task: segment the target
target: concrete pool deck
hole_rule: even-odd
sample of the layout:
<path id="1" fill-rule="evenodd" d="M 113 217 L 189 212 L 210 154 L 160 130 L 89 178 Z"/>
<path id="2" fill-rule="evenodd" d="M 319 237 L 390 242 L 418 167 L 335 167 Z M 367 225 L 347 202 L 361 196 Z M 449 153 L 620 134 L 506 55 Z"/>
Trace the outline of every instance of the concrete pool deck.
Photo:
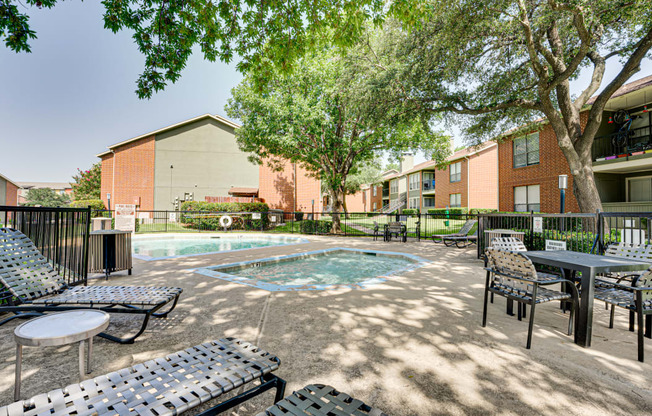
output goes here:
<path id="1" fill-rule="evenodd" d="M 232 336 L 247 340 L 279 356 L 283 362 L 276 374 L 288 381 L 288 393 L 310 383 L 327 383 L 393 415 L 468 414 L 560 414 L 595 415 L 620 414 L 639 415 L 652 413 L 652 340 L 646 338 L 647 363 L 636 362 L 636 334 L 627 330 L 627 312 L 617 311 L 615 329 L 608 329 L 608 312 L 596 302 L 592 348 L 579 348 L 566 333 L 567 315 L 563 315 L 555 303 L 538 307 L 532 350 L 525 350 L 527 323 L 506 315 L 504 298 L 489 306 L 488 327 L 480 327 L 485 276 L 474 249 L 446 248 L 428 241 L 402 243 L 353 238 L 308 237 L 311 243 L 146 262 L 135 259 L 133 277 L 119 272 L 108 280 L 94 279 L 91 284 L 180 286 L 185 289 L 178 306 L 168 319 L 154 319 L 145 333 L 133 345 L 120 345 L 96 338 L 92 376 L 103 374 L 216 338 Z M 433 262 L 390 279 L 369 289 L 292 292 L 270 292 L 193 273 L 189 269 L 330 248 L 345 247 L 411 253 Z M 24 349 L 22 390 L 24 398 L 77 382 L 77 346 Z M 12 402 L 15 347 L 12 330 L 23 321 L 16 320 L 0 327 L 0 406 Z M 273 393 L 267 393 L 241 406 L 237 415 L 253 415 L 272 403 Z M 113 316 L 110 331 L 122 333 L 138 326 L 140 318 Z"/>

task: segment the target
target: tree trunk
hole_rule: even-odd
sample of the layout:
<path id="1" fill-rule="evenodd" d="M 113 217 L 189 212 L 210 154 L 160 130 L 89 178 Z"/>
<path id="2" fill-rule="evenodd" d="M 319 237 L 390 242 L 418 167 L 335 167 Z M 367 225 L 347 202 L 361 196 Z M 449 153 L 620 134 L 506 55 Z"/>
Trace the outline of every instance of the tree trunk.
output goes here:
<path id="1" fill-rule="evenodd" d="M 346 220 L 347 219 L 349 218 L 348 207 L 347 209 L 346 199 L 346 195 L 344 195 L 343 198 L 343 204 L 342 202 L 343 209 L 345 216 Z"/>
<path id="2" fill-rule="evenodd" d="M 332 189 L 331 194 L 333 199 L 332 204 L 332 230 L 331 230 L 333 234 L 342 234 L 341 225 L 341 219 L 340 214 L 343 209 L 343 202 L 344 192 L 338 189 Z"/>

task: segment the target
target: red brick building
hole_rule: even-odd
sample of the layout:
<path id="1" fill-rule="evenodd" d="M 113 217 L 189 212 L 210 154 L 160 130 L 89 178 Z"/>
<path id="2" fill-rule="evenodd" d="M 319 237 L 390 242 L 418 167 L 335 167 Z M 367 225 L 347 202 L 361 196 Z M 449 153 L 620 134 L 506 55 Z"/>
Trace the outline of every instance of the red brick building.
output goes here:
<path id="1" fill-rule="evenodd" d="M 6 177 L 0 173 L 0 205 L 11 206 L 18 206 L 18 191 L 19 187 L 17 184 Z"/>
<path id="2" fill-rule="evenodd" d="M 447 159 L 447 164 L 444 168 L 435 170 L 436 195 L 435 200 L 435 208 L 456 207 L 491 209 L 498 209 L 498 145 L 494 142 L 486 142 L 478 146 L 465 148 L 456 152 Z"/>
<path id="3" fill-rule="evenodd" d="M 597 187 L 605 211 L 645 212 L 652 211 L 652 111 L 652 84 L 652 75 L 625 85 L 618 90 L 608 102 L 592 149 L 593 169 Z M 579 206 L 573 192 L 573 179 L 567 162 L 558 145 L 556 135 L 545 119 L 533 124 L 530 130 L 520 128 L 518 134 L 507 134 L 498 140 L 500 200 L 499 207 L 500 211 L 523 211 L 560 212 L 560 191 L 558 185 L 559 175 L 568 175 L 565 208 L 565 212 L 579 212 Z M 580 113 L 582 129 L 586 125 L 590 107 Z"/>
<path id="4" fill-rule="evenodd" d="M 136 204 L 140 211 L 178 209 L 180 202 L 187 199 L 202 200 L 213 197 L 243 197 L 243 190 L 253 200 L 262 199 L 275 209 L 310 211 L 313 199 L 318 211 L 321 194 L 319 181 L 309 176 L 305 170 L 297 166 L 295 179 L 295 166 L 287 162 L 282 171 L 277 172 L 264 165 L 258 166 L 248 160 L 248 155 L 238 148 L 235 138 L 235 130 L 240 126 L 220 116 L 205 114 L 109 146 L 109 150 L 97 155 L 102 161 L 101 196 L 106 206 L 112 208 L 117 204 Z"/>

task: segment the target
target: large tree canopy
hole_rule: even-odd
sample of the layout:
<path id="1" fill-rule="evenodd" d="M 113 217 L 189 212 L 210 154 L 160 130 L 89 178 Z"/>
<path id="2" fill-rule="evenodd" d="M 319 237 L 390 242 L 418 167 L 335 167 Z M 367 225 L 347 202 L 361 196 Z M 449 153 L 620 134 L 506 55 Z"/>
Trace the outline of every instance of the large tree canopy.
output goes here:
<path id="1" fill-rule="evenodd" d="M 246 77 L 240 85 L 234 89 L 226 109 L 228 115 L 242 120 L 242 127 L 235 132 L 241 149 L 252 154 L 251 158 L 258 163 L 266 163 L 281 158 L 299 163 L 323 182 L 332 195 L 334 212 L 341 212 L 348 176 L 354 168 L 374 159 L 380 151 L 389 150 L 396 154 L 405 150 L 421 150 L 441 161 L 448 154 L 449 139 L 433 130 L 428 119 L 421 118 L 412 102 L 401 99 L 400 83 L 375 66 L 368 66 L 370 50 L 367 45 L 359 45 L 342 56 L 328 48 L 299 60 L 296 70 L 289 75 L 278 73 L 269 78 L 266 89 L 260 92 L 250 77 Z M 334 217 L 334 231 L 339 231 L 339 215 Z"/>
<path id="2" fill-rule="evenodd" d="M 313 40 L 329 36 L 329 42 L 342 46 L 351 46 L 363 31 L 365 23 L 370 20 L 380 24 L 385 12 L 404 14 L 414 6 L 402 1 L 395 2 L 388 8 L 383 0 L 309 0 L 285 1 L 221 0 L 102 0 L 106 10 L 104 17 L 104 26 L 114 32 L 122 30 L 130 31 L 139 50 L 145 57 L 145 68 L 138 80 L 137 95 L 149 98 L 154 92 L 162 90 L 168 82 L 175 82 L 180 76 L 193 50 L 200 49 L 205 58 L 211 61 L 220 60 L 227 63 L 240 56 L 238 67 L 243 72 L 251 71 L 261 76 L 270 75 L 270 63 L 279 68 L 289 68 L 297 59 L 314 46 Z M 56 6 L 56 0 L 0 0 L 0 40 L 4 40 L 7 47 L 17 52 L 30 52 L 30 40 L 36 39 L 36 33 L 29 27 L 29 12 L 22 4 L 42 8 L 50 8 Z"/>
<path id="3" fill-rule="evenodd" d="M 567 159 L 573 178 L 574 191 L 582 211 L 591 213 L 602 207 L 592 172 L 591 148 L 606 103 L 613 93 L 638 71 L 641 60 L 648 54 L 652 45 L 652 8 L 648 0 L 629 1 L 611 0 L 485 0 L 480 6 L 476 0 L 430 0 L 431 9 L 421 28 L 406 33 L 396 29 L 387 32 L 388 37 L 399 40 L 394 55 L 394 61 L 409 62 L 403 75 L 405 98 L 427 112 L 466 115 L 466 132 L 470 137 L 481 138 L 493 137 L 511 127 L 545 116 L 556 134 L 559 146 Z M 576 97 L 570 93 L 570 82 L 576 79 L 583 67 L 592 72 L 591 80 Z M 620 59 L 622 68 L 613 79 L 605 80 L 605 66 L 608 59 Z M 603 83 L 607 84 L 591 104 L 587 125 L 582 126 L 580 114 Z"/>

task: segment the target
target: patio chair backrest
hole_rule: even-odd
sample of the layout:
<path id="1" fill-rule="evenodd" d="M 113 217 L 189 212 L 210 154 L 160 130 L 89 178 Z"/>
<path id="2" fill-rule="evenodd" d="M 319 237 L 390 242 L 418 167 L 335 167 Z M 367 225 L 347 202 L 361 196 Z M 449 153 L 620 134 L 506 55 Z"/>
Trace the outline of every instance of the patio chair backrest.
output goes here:
<path id="1" fill-rule="evenodd" d="M 476 220 L 467 220 L 463 226 L 461 228 L 458 233 L 463 235 L 467 235 L 473 227 L 477 222 Z"/>
<path id="2" fill-rule="evenodd" d="M 65 285 L 65 281 L 61 278 L 48 261 L 39 251 L 31 240 L 24 234 L 17 230 L 9 228 L 0 228 L 0 281 L 12 295 L 23 301 L 36 299 L 57 292 Z"/>
<path id="3" fill-rule="evenodd" d="M 637 244 L 621 242 L 619 243 L 610 244 L 605 251 L 605 255 L 611 256 L 624 257 L 633 259 L 652 260 L 652 245 L 646 244 Z"/>
<path id="4" fill-rule="evenodd" d="M 402 231 L 402 224 L 399 222 L 392 222 L 388 223 L 389 230 L 393 232 L 398 232 Z"/>
<path id="5" fill-rule="evenodd" d="M 496 273 L 507 276 L 519 277 L 537 281 L 537 273 L 535 268 L 530 259 L 520 252 L 501 250 L 493 248 L 487 248 L 485 252 L 488 260 L 488 266 Z"/>
<path id="6" fill-rule="evenodd" d="M 652 287 L 652 267 L 641 274 L 635 282 L 636 287 Z M 642 300 L 645 305 L 649 302 L 652 303 L 652 290 L 641 290 Z"/>
<path id="7" fill-rule="evenodd" d="M 527 251 L 527 249 L 521 240 L 515 237 L 497 237 L 491 240 L 491 247 L 495 249 L 511 251 Z"/>

